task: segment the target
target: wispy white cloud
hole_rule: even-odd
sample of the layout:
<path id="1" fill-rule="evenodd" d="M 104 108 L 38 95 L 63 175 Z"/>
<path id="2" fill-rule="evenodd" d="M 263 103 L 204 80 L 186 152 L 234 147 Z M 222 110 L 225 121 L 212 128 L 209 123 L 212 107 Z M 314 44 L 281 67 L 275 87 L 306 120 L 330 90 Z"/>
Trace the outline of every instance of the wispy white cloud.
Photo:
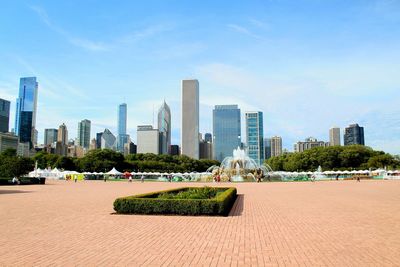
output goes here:
<path id="1" fill-rule="evenodd" d="M 39 6 L 29 6 L 32 10 L 36 12 L 36 13 L 43 22 L 48 26 L 52 28 L 57 30 L 58 31 L 60 29 L 54 28 L 54 26 L 51 22 L 49 17 L 46 11 L 46 10 Z"/>
<path id="2" fill-rule="evenodd" d="M 173 29 L 175 27 L 171 24 L 154 24 L 156 25 L 151 25 L 146 27 L 142 29 L 135 30 L 121 37 L 116 39 L 115 43 L 118 44 L 131 44 L 154 36 L 160 33 L 169 31 Z"/>
<path id="3" fill-rule="evenodd" d="M 194 43 L 174 44 L 169 46 L 163 47 L 163 48 L 156 51 L 154 53 L 157 58 L 161 60 L 168 60 L 188 57 L 204 52 L 207 48 L 206 44 L 195 42 Z"/>
<path id="4" fill-rule="evenodd" d="M 251 37 L 257 39 L 262 40 L 266 40 L 261 36 L 259 35 L 254 33 L 247 28 L 246 27 L 235 24 L 228 24 L 227 27 L 237 32 Z"/>
<path id="5" fill-rule="evenodd" d="M 254 18 L 250 18 L 249 21 L 251 24 L 257 27 L 265 30 L 269 30 L 271 29 L 271 25 L 267 23 L 260 20 Z"/>
<path id="6" fill-rule="evenodd" d="M 103 43 L 77 37 L 72 35 L 65 30 L 54 24 L 51 20 L 48 14 L 45 9 L 39 6 L 30 6 L 30 7 L 48 27 L 65 38 L 66 38 L 68 42 L 75 46 L 85 49 L 89 51 L 104 51 L 108 50 L 108 47 L 104 44 Z"/>
<path id="7" fill-rule="evenodd" d="M 107 51 L 108 49 L 107 45 L 103 44 L 105 43 L 91 41 L 86 39 L 76 38 L 69 38 L 69 42 L 74 45 L 91 51 Z"/>
<path id="8" fill-rule="evenodd" d="M 39 6 L 30 6 L 30 7 L 48 27 L 65 38 L 71 44 L 78 47 L 82 48 L 86 50 L 96 52 L 107 51 L 115 49 L 121 45 L 132 44 L 145 39 L 149 38 L 162 32 L 168 31 L 173 28 L 173 24 L 161 24 L 151 25 L 139 30 L 136 30 L 121 37 L 115 38 L 114 40 L 110 40 L 106 42 L 102 41 L 96 41 L 76 36 L 70 33 L 69 32 L 53 23 L 45 9 Z"/>

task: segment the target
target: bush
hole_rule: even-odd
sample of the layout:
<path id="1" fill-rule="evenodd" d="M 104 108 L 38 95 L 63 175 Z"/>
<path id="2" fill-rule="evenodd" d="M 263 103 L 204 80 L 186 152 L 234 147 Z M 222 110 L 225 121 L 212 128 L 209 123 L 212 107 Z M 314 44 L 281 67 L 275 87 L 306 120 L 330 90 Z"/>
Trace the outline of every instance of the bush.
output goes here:
<path id="1" fill-rule="evenodd" d="M 188 215 L 198 215 L 227 216 L 237 197 L 237 192 L 236 188 L 193 188 L 188 187 L 184 188 L 181 188 L 139 195 L 120 198 L 116 199 L 114 203 L 114 210 L 119 214 L 165 214 Z M 203 198 L 193 198 L 196 197 L 200 197 L 201 194 Z"/>
<path id="2" fill-rule="evenodd" d="M 204 187 L 202 188 L 190 188 L 186 190 L 181 191 L 177 193 L 173 192 L 173 193 L 164 192 L 164 193 L 158 195 L 157 198 L 166 199 L 211 199 L 217 196 L 217 194 L 222 192 L 226 190 L 224 189 L 218 188 Z"/>

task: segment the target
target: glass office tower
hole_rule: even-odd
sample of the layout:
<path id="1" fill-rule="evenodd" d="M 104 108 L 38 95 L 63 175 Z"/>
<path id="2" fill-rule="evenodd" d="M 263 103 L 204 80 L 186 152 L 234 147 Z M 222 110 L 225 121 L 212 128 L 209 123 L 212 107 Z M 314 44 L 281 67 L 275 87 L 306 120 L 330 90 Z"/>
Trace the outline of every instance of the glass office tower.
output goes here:
<path id="1" fill-rule="evenodd" d="M 159 153 L 162 154 L 168 154 L 169 152 L 169 148 L 171 144 L 171 113 L 170 108 L 164 100 L 164 102 L 158 112 L 158 128 L 160 136 L 159 144 L 160 146 Z"/>
<path id="2" fill-rule="evenodd" d="M 122 153 L 124 152 L 124 146 L 127 142 L 128 144 L 127 125 L 127 103 L 123 103 L 119 105 L 118 110 L 118 126 L 117 145 L 117 150 Z"/>
<path id="3" fill-rule="evenodd" d="M 215 159 L 221 162 L 225 157 L 232 156 L 234 148 L 235 149 L 241 145 L 241 125 L 240 110 L 237 105 L 216 105 L 213 111 L 213 154 Z"/>
<path id="4" fill-rule="evenodd" d="M 90 143 L 91 125 L 91 121 L 86 119 L 78 123 L 78 136 L 77 140 L 78 146 L 80 146 L 84 148 L 89 149 Z"/>
<path id="5" fill-rule="evenodd" d="M 57 142 L 58 134 L 58 130 L 56 129 L 45 129 L 44 138 L 44 145 L 51 145 Z"/>
<path id="6" fill-rule="evenodd" d="M 36 123 L 37 104 L 38 86 L 38 82 L 36 81 L 36 77 L 26 77 L 20 79 L 19 96 L 16 101 L 15 133 L 15 134 L 19 136 L 20 143 L 24 143 L 28 142 L 31 149 L 33 146 L 33 140 Z"/>
<path id="7" fill-rule="evenodd" d="M 365 145 L 364 134 L 364 127 L 360 127 L 358 124 L 352 124 L 345 128 L 344 139 L 344 145 Z"/>
<path id="8" fill-rule="evenodd" d="M 264 146 L 263 141 L 264 143 L 263 132 L 263 112 L 246 112 L 246 132 L 247 144 L 248 156 L 253 159 L 259 164 L 263 164 L 264 160 Z"/>
<path id="9" fill-rule="evenodd" d="M 2 99 L 0 99 L 0 132 L 9 132 L 9 125 L 10 107 L 10 102 L 6 100 Z"/>

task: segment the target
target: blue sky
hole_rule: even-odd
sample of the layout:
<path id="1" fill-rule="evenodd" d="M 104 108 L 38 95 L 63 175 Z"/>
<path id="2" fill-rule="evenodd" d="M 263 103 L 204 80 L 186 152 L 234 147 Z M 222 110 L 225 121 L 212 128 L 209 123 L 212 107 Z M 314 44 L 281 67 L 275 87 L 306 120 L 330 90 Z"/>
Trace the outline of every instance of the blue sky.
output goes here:
<path id="1" fill-rule="evenodd" d="M 264 112 L 265 136 L 279 135 L 283 137 L 284 147 L 292 151 L 294 142 L 310 136 L 327 141 L 329 128 L 336 125 L 343 128 L 354 121 L 365 127 L 366 145 L 400 155 L 400 0 L 324 1 L 320 0 L 220 1 L 31 1 L 4 2 L 0 11 L 0 97 L 12 100 L 11 127 L 14 127 L 15 101 L 18 91 L 19 78 L 25 76 L 38 76 L 39 87 L 37 126 L 39 131 L 39 141 L 43 142 L 44 128 L 56 128 L 65 121 L 71 138 L 75 138 L 78 121 L 86 118 L 92 120 L 92 136 L 106 127 L 116 133 L 117 105 L 124 102 L 128 103 L 128 132 L 135 142 L 137 124 L 152 124 L 154 113 L 165 98 L 172 111 L 173 143 L 180 143 L 180 85 L 183 78 L 199 79 L 201 108 L 200 123 L 201 132 L 212 132 L 212 107 L 217 104 L 239 104 L 242 112 L 260 110 Z"/>

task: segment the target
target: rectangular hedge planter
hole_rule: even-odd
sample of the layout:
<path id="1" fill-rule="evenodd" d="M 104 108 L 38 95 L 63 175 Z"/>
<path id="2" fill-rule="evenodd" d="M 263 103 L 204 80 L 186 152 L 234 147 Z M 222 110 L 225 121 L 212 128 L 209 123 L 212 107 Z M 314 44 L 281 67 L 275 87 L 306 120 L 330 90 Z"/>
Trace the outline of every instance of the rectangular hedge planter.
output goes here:
<path id="1" fill-rule="evenodd" d="M 144 194 L 119 198 L 114 201 L 114 210 L 119 214 L 155 214 L 196 215 L 221 216 L 227 216 L 235 201 L 237 196 L 237 191 L 235 187 L 225 188 L 217 188 L 225 191 L 210 199 L 168 199 L 156 198 L 163 193 L 176 193 L 196 187 L 185 187 L 176 189 L 155 192 Z"/>

